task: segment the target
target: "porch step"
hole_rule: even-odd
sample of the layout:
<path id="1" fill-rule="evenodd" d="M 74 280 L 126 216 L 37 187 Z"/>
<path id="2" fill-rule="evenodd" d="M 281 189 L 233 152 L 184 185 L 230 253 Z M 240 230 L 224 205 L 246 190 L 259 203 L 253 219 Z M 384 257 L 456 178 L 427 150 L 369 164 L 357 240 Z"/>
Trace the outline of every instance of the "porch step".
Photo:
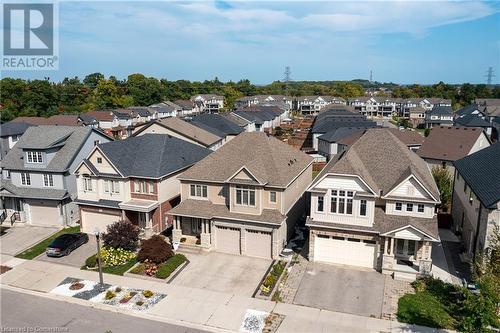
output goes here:
<path id="1" fill-rule="evenodd" d="M 393 275 L 393 278 L 396 280 L 408 281 L 412 282 L 416 280 L 417 275 L 415 273 L 403 272 L 399 271 L 395 271 Z"/>
<path id="2" fill-rule="evenodd" d="M 202 253 L 203 249 L 198 246 L 194 245 L 184 244 L 181 243 L 179 246 L 177 251 L 181 253 L 199 254 Z"/>

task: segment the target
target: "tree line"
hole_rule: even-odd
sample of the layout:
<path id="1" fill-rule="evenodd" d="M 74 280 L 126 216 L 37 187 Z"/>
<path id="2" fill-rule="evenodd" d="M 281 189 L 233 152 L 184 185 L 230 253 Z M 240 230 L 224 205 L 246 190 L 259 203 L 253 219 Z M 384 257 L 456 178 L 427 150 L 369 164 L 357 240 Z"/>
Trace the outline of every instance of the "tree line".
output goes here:
<path id="1" fill-rule="evenodd" d="M 62 113 L 77 114 L 92 110 L 98 110 L 137 106 L 146 106 L 166 100 L 187 99 L 197 94 L 218 94 L 225 97 L 226 109 L 231 109 L 234 105 L 235 100 L 241 97 L 262 94 L 298 96 L 311 95 L 330 95 L 348 98 L 364 95 L 366 88 L 385 86 L 393 90 L 393 97 L 436 97 L 452 99 L 456 105 L 464 105 L 475 98 L 500 98 L 500 87 L 465 84 L 460 87 L 441 83 L 431 86 L 398 86 L 392 83 L 368 83 L 363 80 L 345 81 L 326 81 L 316 82 L 302 81 L 286 82 L 276 81 L 267 85 L 256 85 L 247 80 L 222 82 L 217 78 L 201 82 L 184 80 L 171 81 L 137 74 L 130 75 L 122 81 L 113 76 L 106 77 L 100 73 L 92 73 L 81 79 L 77 77 L 65 79 L 59 82 L 53 82 L 48 79 L 40 80 L 30 80 L 7 78 L 0 79 L 0 95 L 1 121 L 7 121 L 20 116 L 49 116 Z"/>

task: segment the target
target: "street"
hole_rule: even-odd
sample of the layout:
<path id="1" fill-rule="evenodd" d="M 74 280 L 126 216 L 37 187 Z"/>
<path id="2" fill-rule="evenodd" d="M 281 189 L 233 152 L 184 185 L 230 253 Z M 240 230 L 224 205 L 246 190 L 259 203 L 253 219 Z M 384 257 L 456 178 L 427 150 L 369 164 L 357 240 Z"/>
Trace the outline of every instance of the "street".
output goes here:
<path id="1" fill-rule="evenodd" d="M 115 333 L 138 332 L 148 332 L 153 333 L 158 332 L 205 332 L 198 330 L 165 323 L 142 319 L 126 315 L 50 299 L 33 295 L 6 290 L 0 288 L 1 310 L 0 323 L 1 331 L 16 331 L 11 328 L 26 328 L 27 332 L 34 331 L 60 332 L 85 333 L 98 333 L 111 332 Z"/>

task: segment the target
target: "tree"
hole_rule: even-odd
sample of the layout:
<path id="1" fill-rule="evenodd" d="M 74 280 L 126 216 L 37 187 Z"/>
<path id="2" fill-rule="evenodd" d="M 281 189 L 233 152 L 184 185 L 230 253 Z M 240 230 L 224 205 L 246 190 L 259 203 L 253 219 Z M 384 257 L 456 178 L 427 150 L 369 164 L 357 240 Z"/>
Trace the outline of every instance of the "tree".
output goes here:
<path id="1" fill-rule="evenodd" d="M 163 236 L 155 235 L 149 239 L 145 240 L 142 244 L 137 257 L 139 261 L 143 262 L 148 260 L 156 264 L 160 264 L 168 259 L 174 255 L 171 245 L 165 241 L 162 237 Z"/>
<path id="2" fill-rule="evenodd" d="M 116 248 L 122 248 L 131 251 L 135 251 L 137 248 L 139 240 L 139 228 L 130 222 L 126 221 L 118 221 L 108 226 L 106 232 L 103 236 L 103 241 L 106 246 Z"/>
<path id="3" fill-rule="evenodd" d="M 88 75 L 83 79 L 83 83 L 92 90 L 96 88 L 99 82 L 100 81 L 105 79 L 105 77 L 103 74 L 99 73 L 93 73 Z"/>
<path id="4" fill-rule="evenodd" d="M 147 78 L 141 74 L 132 74 L 128 76 L 126 84 L 127 94 L 132 97 L 135 105 L 142 106 L 147 106 L 156 103 L 160 102 L 162 99 L 162 87 L 160 82 L 155 78 Z"/>
<path id="5" fill-rule="evenodd" d="M 441 207 L 446 212 L 451 202 L 451 198 L 453 189 L 453 184 L 452 177 L 447 169 L 436 166 L 432 168 L 432 174 L 439 190 L 440 194 Z"/>

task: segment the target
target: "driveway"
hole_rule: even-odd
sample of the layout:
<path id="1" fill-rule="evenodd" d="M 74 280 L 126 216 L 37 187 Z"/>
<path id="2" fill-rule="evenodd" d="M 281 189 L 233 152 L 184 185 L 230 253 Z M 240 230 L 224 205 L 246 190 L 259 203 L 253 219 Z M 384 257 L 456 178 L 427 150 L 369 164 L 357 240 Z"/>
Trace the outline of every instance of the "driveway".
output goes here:
<path id="1" fill-rule="evenodd" d="M 0 252 L 3 254 L 11 255 L 13 256 L 49 237 L 51 235 L 59 230 L 59 228 L 55 227 L 23 226 L 9 227 L 7 234 L 0 237 Z"/>
<path id="2" fill-rule="evenodd" d="M 190 262 L 171 283 L 175 285 L 187 286 L 202 289 L 206 289 L 214 291 L 231 293 L 246 296 L 252 296 L 265 274 L 271 263 L 271 260 L 254 258 L 213 252 L 207 253 L 189 253 L 181 252 L 187 257 Z"/>
<path id="3" fill-rule="evenodd" d="M 383 303 L 384 283 L 384 276 L 376 271 L 360 270 L 331 265 L 314 263 L 309 263 L 307 267 L 295 297 L 294 302 L 296 304 L 319 308 L 334 311 L 366 316 L 371 316 L 380 317 Z"/>
<path id="4" fill-rule="evenodd" d="M 97 248 L 95 236 L 89 235 L 89 241 L 70 253 L 68 256 L 60 257 L 49 257 L 44 253 L 39 256 L 35 258 L 35 260 L 46 261 L 76 267 L 80 267 L 84 265 L 86 259 L 91 256 L 97 253 Z"/>

